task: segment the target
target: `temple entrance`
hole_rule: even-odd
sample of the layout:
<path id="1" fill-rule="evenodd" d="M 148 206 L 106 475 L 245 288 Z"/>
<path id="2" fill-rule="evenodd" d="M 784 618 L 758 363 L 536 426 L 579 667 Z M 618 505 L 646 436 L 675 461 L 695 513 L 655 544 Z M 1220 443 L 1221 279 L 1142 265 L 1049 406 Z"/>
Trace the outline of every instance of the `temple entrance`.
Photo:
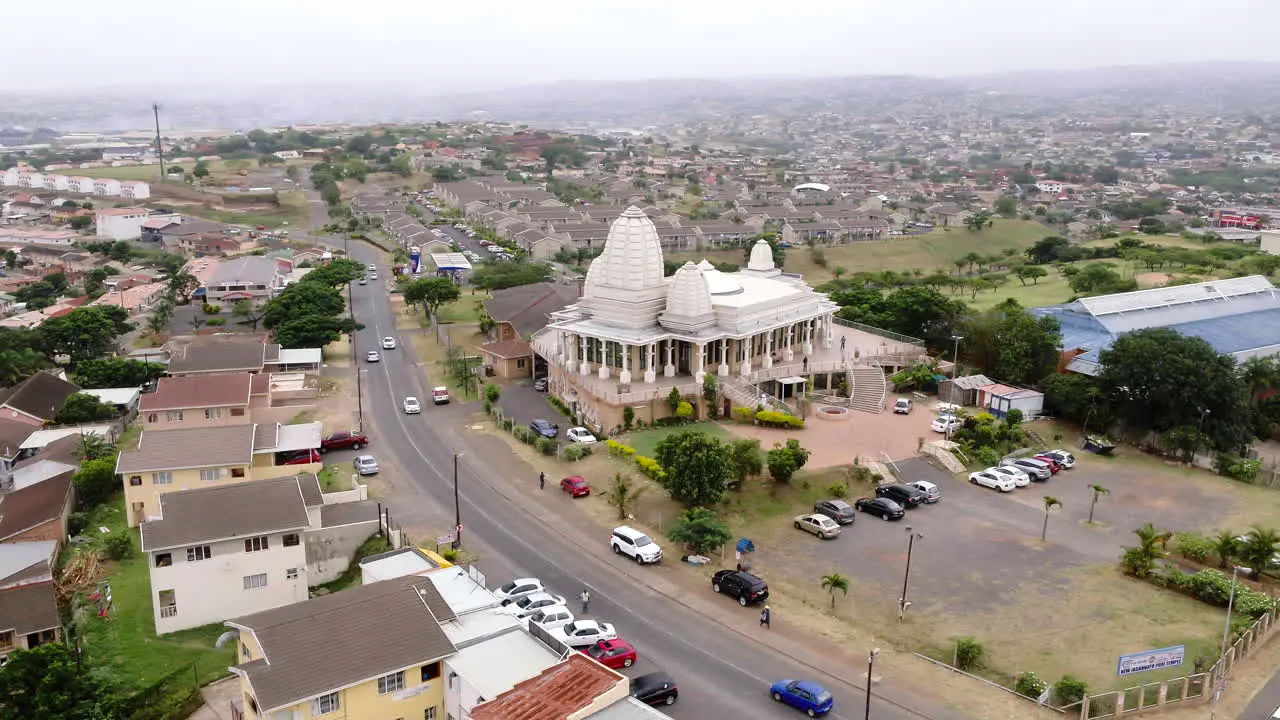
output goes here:
<path id="1" fill-rule="evenodd" d="M 693 348 L 689 343 L 682 341 L 676 341 L 676 361 L 677 373 L 687 375 L 693 374 L 692 365 L 692 360 Z"/>

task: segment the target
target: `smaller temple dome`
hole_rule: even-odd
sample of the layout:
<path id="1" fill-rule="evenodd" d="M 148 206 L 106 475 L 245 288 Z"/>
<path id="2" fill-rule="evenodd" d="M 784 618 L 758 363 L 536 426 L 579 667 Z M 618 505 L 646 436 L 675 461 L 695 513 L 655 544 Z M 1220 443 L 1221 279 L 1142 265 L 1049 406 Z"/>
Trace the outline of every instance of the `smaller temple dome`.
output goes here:
<path id="1" fill-rule="evenodd" d="M 752 271 L 767 272 L 775 269 L 772 247 L 765 239 L 759 239 L 752 248 L 749 259 L 747 269 Z"/>
<path id="2" fill-rule="evenodd" d="M 690 329 L 714 322 L 714 311 L 711 298 L 711 291 L 706 273 L 691 262 L 687 262 L 673 274 L 667 293 L 666 308 L 659 321 L 665 327 L 680 329 Z"/>

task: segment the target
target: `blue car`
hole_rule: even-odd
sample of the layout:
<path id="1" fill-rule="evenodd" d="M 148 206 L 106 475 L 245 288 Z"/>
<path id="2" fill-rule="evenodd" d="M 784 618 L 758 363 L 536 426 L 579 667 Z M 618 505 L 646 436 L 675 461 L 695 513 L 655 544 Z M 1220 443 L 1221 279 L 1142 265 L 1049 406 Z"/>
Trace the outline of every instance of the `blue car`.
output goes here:
<path id="1" fill-rule="evenodd" d="M 788 679 L 775 682 L 770 688 L 770 694 L 775 701 L 784 703 L 805 712 L 810 717 L 818 717 L 826 714 L 833 709 L 833 699 L 830 693 L 818 684 L 801 680 L 792 680 Z"/>

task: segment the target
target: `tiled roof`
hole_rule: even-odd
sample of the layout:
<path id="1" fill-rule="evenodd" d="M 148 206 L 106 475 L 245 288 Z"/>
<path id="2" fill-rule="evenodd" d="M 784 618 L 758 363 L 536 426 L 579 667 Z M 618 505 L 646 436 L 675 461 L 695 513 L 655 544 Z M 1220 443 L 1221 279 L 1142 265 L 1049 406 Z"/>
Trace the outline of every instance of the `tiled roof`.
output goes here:
<path id="1" fill-rule="evenodd" d="M 122 451 L 118 457 L 116 473 L 126 473 L 249 465 L 252 459 L 254 424 L 217 427 L 164 430 L 143 430 L 140 436 L 137 451 Z"/>
<path id="2" fill-rule="evenodd" d="M 48 372 L 41 371 L 11 387 L 0 390 L 0 404 L 45 421 L 52 421 L 69 396 L 78 391 L 79 387 Z"/>
<path id="3" fill-rule="evenodd" d="M 140 408 L 143 412 L 163 410 L 231 406 L 245 406 L 249 404 L 250 387 L 255 375 L 242 373 L 221 375 L 168 377 L 159 379 L 156 391 L 142 396 Z"/>
<path id="4" fill-rule="evenodd" d="M 61 626 L 53 581 L 47 581 L 0 590 L 0 627 L 13 630 L 17 636 L 53 629 Z"/>
<path id="5" fill-rule="evenodd" d="M 428 577 L 412 576 L 363 585 L 228 621 L 228 625 L 253 633 L 266 657 L 233 668 L 246 677 L 263 714 L 341 688 L 368 681 L 388 673 L 436 661 L 455 653 L 455 648 L 439 625 L 455 616 Z"/>
<path id="6" fill-rule="evenodd" d="M 544 282 L 493 291 L 492 297 L 484 302 L 485 311 L 497 322 L 508 322 L 523 337 L 529 337 L 535 332 L 546 326 L 549 314 L 560 310 L 579 299 L 578 285 L 564 285 Z"/>
<path id="7" fill-rule="evenodd" d="M 141 523 L 142 549 L 146 552 L 184 546 L 307 528 L 309 524 L 307 508 L 299 477 L 288 477 L 164 493 L 160 498 L 161 519 Z"/>
<path id="8" fill-rule="evenodd" d="M 66 508 L 71 487 L 72 472 L 68 471 L 24 488 L 0 496 L 0 541 L 4 540 L 59 518 L 62 512 Z"/>
<path id="9" fill-rule="evenodd" d="M 486 353 L 503 359 L 529 357 L 532 353 L 532 348 L 530 344 L 523 340 L 504 340 L 487 343 L 480 346 L 480 350 Z"/>
<path id="10" fill-rule="evenodd" d="M 170 374 L 248 371 L 256 372 L 262 370 L 265 353 L 265 344 L 261 338 L 236 338 L 224 336 L 210 336 L 174 349 L 171 354 L 168 369 Z"/>
<path id="11" fill-rule="evenodd" d="M 598 697 L 619 683 L 627 682 L 619 674 L 577 652 L 572 652 L 566 660 L 517 685 L 511 690 L 474 708 L 471 713 L 472 720 L 564 720 L 590 704 Z"/>

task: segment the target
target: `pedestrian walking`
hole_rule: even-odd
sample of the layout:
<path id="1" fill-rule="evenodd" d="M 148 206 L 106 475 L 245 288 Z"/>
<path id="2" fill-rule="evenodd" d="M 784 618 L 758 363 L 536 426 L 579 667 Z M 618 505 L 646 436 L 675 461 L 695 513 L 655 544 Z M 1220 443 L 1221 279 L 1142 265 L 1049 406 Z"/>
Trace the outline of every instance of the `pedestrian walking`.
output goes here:
<path id="1" fill-rule="evenodd" d="M 539 480 L 540 490 L 545 489 L 545 472 L 540 472 Z"/>
<path id="2" fill-rule="evenodd" d="M 580 594 L 579 597 L 582 607 L 582 611 L 585 615 L 589 610 L 590 594 L 588 590 L 584 588 Z"/>
<path id="3" fill-rule="evenodd" d="M 842 335 L 841 337 L 840 346 L 842 352 L 845 350 L 846 346 L 846 337 Z"/>
<path id="4" fill-rule="evenodd" d="M 761 612 L 760 619 L 760 626 L 771 630 L 771 610 L 769 606 L 765 605 Z"/>

